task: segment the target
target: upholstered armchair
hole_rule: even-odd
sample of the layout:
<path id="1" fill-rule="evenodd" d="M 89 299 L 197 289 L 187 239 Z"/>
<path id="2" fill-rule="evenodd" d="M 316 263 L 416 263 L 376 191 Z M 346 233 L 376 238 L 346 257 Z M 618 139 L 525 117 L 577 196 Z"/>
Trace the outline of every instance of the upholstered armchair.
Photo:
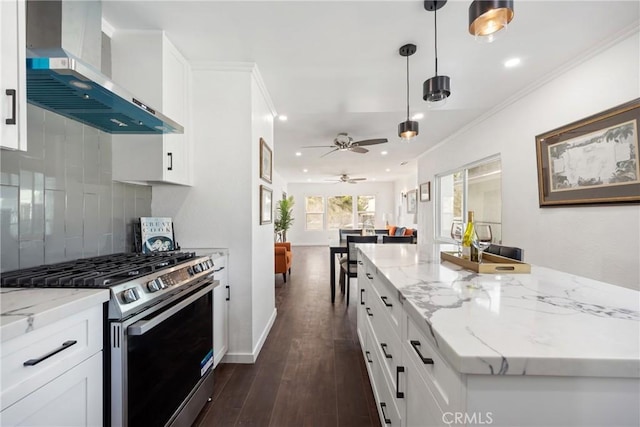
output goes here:
<path id="1" fill-rule="evenodd" d="M 291 242 L 276 242 L 275 245 L 274 264 L 275 262 L 275 273 L 283 273 L 284 282 L 286 283 L 287 277 L 287 272 L 291 273 L 292 255 L 291 246 Z"/>

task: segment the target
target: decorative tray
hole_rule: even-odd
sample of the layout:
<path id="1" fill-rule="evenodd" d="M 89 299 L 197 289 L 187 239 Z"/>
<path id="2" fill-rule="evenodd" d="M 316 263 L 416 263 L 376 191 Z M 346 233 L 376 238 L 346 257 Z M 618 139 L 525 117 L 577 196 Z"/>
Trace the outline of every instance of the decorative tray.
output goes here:
<path id="1" fill-rule="evenodd" d="M 448 261 L 470 270 L 480 273 L 531 273 L 531 267 L 529 264 L 508 258 L 486 252 L 482 254 L 482 263 L 475 262 L 459 257 L 456 252 L 441 252 L 440 255 L 442 261 Z"/>

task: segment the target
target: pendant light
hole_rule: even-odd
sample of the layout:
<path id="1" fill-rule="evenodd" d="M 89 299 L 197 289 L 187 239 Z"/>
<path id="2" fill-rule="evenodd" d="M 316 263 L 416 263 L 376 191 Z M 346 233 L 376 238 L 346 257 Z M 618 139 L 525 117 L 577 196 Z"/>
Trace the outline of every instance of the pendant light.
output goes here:
<path id="1" fill-rule="evenodd" d="M 506 29 L 508 25 L 514 17 L 514 11 L 513 0 L 474 0 L 469 7 L 469 33 L 475 36 L 476 40 L 489 43 L 494 41 L 499 32 Z"/>
<path id="2" fill-rule="evenodd" d="M 407 58 L 407 97 L 407 119 L 398 125 L 398 134 L 402 139 L 409 140 L 418 135 L 419 131 L 419 122 L 410 120 L 409 99 L 409 56 L 413 55 L 416 51 L 416 45 L 412 44 L 407 44 L 402 46 L 399 50 L 400 55 Z"/>
<path id="3" fill-rule="evenodd" d="M 438 73 L 437 36 L 437 10 L 444 6 L 447 1 L 445 0 L 438 0 L 434 1 L 424 1 L 424 6 L 426 10 L 434 12 L 434 31 L 435 35 L 434 39 L 435 51 L 435 76 L 427 80 L 423 84 L 423 99 L 428 102 L 430 106 L 435 107 L 444 105 L 451 93 L 450 86 L 450 78 L 447 76 L 439 76 Z"/>

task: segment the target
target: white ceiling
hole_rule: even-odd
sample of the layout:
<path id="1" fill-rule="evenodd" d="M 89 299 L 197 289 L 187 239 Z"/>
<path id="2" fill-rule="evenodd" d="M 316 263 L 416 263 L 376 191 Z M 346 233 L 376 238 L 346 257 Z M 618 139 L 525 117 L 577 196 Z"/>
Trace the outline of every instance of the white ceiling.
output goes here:
<path id="1" fill-rule="evenodd" d="M 637 0 L 617 1 L 514 1 L 515 17 L 506 33 L 492 44 L 476 43 L 467 30 L 468 8 L 471 0 L 450 0 L 438 13 L 438 72 L 451 77 L 452 96 L 444 107 L 429 110 L 422 98 L 422 83 L 434 75 L 434 15 L 423 8 L 423 1 L 179 1 L 106 1 L 102 2 L 104 18 L 116 29 L 162 29 L 188 60 L 256 62 L 278 114 L 289 116 L 287 122 L 275 121 L 275 168 L 287 182 L 323 182 L 344 173 L 370 180 L 389 181 L 416 171 L 416 157 L 479 117 L 502 105 L 621 36 L 639 27 L 640 4 Z M 417 51 L 410 59 L 410 113 L 423 112 L 419 136 L 409 143 L 397 137 L 397 125 L 406 119 L 406 60 L 397 50 L 406 43 L 416 43 Z M 388 143 L 369 147 L 370 153 L 336 152 L 320 159 L 330 148 L 300 149 L 306 145 L 331 145 L 338 132 L 347 132 L 356 140 L 387 137 Z M 521 66 L 509 69 L 503 66 L 504 60 L 521 57 Z"/>

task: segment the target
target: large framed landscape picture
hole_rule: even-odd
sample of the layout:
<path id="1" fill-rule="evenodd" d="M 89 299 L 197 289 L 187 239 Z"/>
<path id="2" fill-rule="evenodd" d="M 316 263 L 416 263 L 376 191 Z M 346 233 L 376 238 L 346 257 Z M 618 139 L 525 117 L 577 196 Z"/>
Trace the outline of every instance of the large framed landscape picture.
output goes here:
<path id="1" fill-rule="evenodd" d="M 638 124 L 640 117 L 640 98 L 627 103 L 546 133 L 536 137 L 536 144 L 538 171 L 539 203 L 541 207 L 549 206 L 612 203 L 640 203 L 640 174 L 638 136 Z"/>

